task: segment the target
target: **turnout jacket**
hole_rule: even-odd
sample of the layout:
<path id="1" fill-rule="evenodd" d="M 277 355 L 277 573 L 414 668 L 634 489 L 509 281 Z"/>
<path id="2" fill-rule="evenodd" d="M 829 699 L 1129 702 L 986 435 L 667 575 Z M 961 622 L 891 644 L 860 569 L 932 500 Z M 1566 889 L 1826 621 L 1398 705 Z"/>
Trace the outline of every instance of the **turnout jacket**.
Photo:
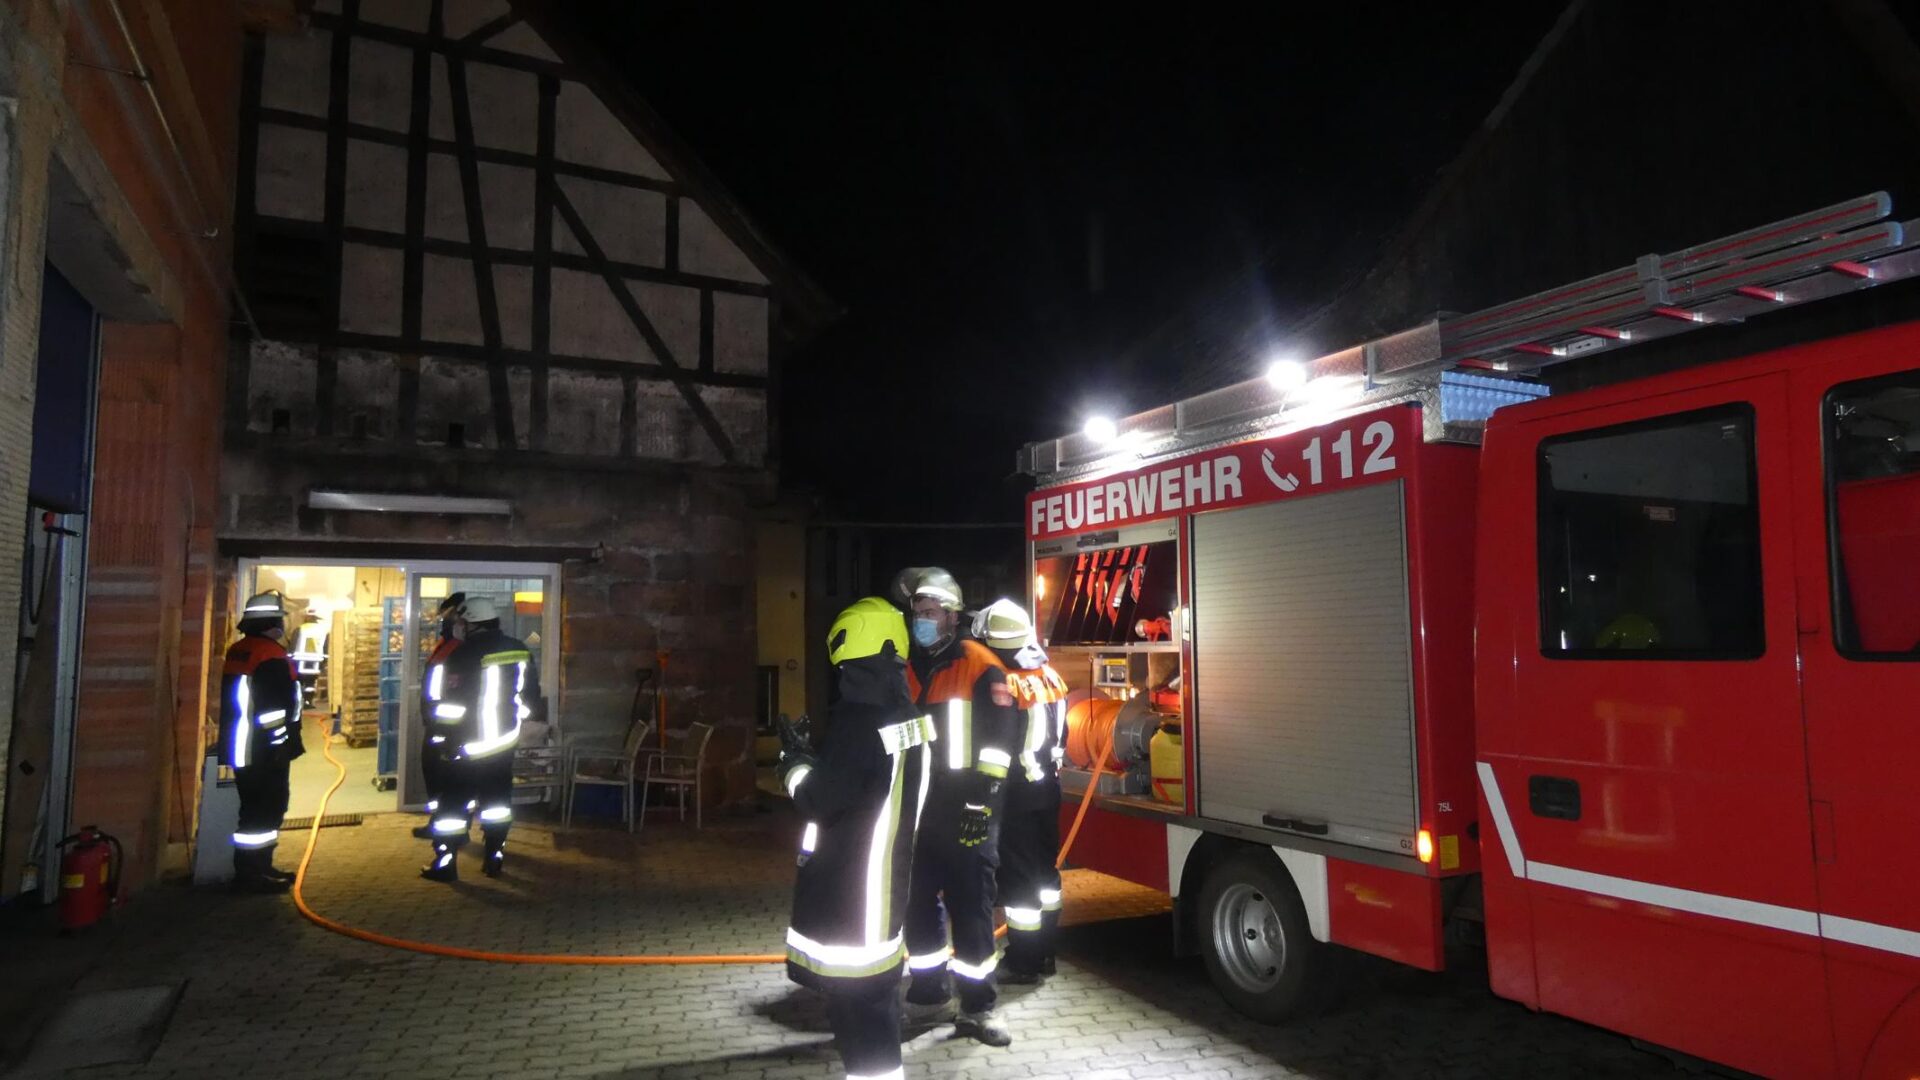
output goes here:
<path id="1" fill-rule="evenodd" d="M 487 758 L 513 750 L 523 722 L 532 716 L 532 704 L 540 698 L 537 668 L 525 644 L 491 626 L 473 630 L 445 660 L 440 670 L 442 695 L 431 708 L 429 742 L 447 760 Z"/>
<path id="2" fill-rule="evenodd" d="M 422 702 L 421 716 L 429 720 L 426 728 L 430 736 L 433 729 L 432 721 L 434 707 L 445 695 L 445 662 L 462 644 L 461 639 L 448 635 L 443 635 L 425 663 L 425 676 L 421 684 Z"/>
<path id="3" fill-rule="evenodd" d="M 915 836 L 927 795 L 936 728 L 910 704 L 886 705 L 841 700 L 832 706 L 818 761 L 810 770 L 788 776 L 789 791 L 806 822 L 787 941 L 788 975 L 795 982 L 825 990 L 846 979 L 898 978 L 906 955 L 903 930 Z"/>
<path id="4" fill-rule="evenodd" d="M 221 763 L 235 769 L 271 764 L 286 764 L 304 753 L 301 737 L 301 695 L 286 648 L 270 637 L 249 634 L 236 642 L 224 654 L 218 748 Z"/>
<path id="5" fill-rule="evenodd" d="M 1023 738 L 1015 766 L 1010 776 L 1005 797 L 1008 808 L 1023 809 L 1038 806 L 1056 797 L 1048 788 L 1057 785 L 1058 767 L 1063 757 L 1066 734 L 1066 698 L 1070 691 L 1064 680 L 1051 665 L 1042 660 L 1037 668 L 1014 669 L 1007 672 L 1007 683 L 1022 719 Z"/>
<path id="6" fill-rule="evenodd" d="M 974 773 L 998 781 L 1009 777 L 1023 732 L 1002 661 L 986 645 L 959 637 L 937 653 L 915 657 L 907 669 L 909 688 L 920 710 L 933 721 L 943 745 L 936 747 L 933 784 L 936 800 L 949 801 L 953 797 L 975 788 L 961 782 Z"/>

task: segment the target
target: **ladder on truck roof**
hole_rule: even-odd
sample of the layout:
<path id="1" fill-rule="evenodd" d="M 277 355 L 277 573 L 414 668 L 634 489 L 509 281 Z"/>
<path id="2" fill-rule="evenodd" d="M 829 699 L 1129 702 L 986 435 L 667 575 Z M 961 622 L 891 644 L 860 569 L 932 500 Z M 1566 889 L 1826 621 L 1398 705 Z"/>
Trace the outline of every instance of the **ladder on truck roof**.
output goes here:
<path id="1" fill-rule="evenodd" d="M 1429 439 L 1477 439 L 1477 427 L 1494 409 L 1544 392 L 1506 378 L 1560 363 L 1874 286 L 1920 274 L 1920 221 L 1890 221 L 1891 198 L 1881 191 L 1665 255 L 1645 255 L 1629 266 L 1467 314 L 1436 318 L 1426 324 L 1307 362 L 1309 379 L 1342 379 L 1359 384 L 1346 412 L 1415 397 L 1425 402 Z M 1291 394 L 1257 378 L 1118 420 L 1114 427 L 1131 459 L 1192 450 L 1244 438 L 1287 424 L 1299 407 Z M 1025 446 L 1018 457 L 1020 470 L 1052 483 L 1109 465 L 1115 446 L 1078 433 Z"/>

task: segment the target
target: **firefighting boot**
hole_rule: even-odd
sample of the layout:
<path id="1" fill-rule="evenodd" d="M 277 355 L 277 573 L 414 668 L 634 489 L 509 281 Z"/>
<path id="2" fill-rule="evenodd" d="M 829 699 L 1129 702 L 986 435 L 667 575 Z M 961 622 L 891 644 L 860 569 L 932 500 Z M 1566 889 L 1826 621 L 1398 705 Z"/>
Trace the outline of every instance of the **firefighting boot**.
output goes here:
<path id="1" fill-rule="evenodd" d="M 235 871 L 231 887 L 235 893 L 256 894 L 285 893 L 292 883 L 269 877 L 265 871 L 271 867 L 269 852 L 257 850 L 236 850 L 234 860 Z"/>
<path id="2" fill-rule="evenodd" d="M 457 882 L 458 876 L 454 845 L 444 842 L 436 842 L 433 846 L 433 861 L 419 872 L 421 877 L 433 881 L 448 883 Z"/>
<path id="3" fill-rule="evenodd" d="M 992 1008 L 983 1011 L 963 1013 L 957 1019 L 955 1032 L 957 1036 L 969 1038 L 991 1047 L 1009 1047 L 1013 1041 L 1009 1029 Z"/>
<path id="4" fill-rule="evenodd" d="M 261 852 L 260 869 L 261 876 L 273 881 L 285 883 L 290 886 L 295 880 L 297 876 L 294 872 L 283 870 L 273 865 L 272 856 L 274 848 L 270 847 Z"/>
<path id="5" fill-rule="evenodd" d="M 486 848 L 483 860 L 483 873 L 490 878 L 498 878 L 502 876 L 504 863 L 504 839 L 496 841 L 490 837 L 486 844 Z"/>

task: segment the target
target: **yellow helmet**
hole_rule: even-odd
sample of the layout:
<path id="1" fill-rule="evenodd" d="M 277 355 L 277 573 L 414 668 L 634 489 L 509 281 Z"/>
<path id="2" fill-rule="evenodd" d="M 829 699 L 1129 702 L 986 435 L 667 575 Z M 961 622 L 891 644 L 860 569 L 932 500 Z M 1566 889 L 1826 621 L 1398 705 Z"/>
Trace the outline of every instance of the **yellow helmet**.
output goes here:
<path id="1" fill-rule="evenodd" d="M 1019 650 L 1035 641 L 1031 619 L 1025 609 L 1010 599 L 1003 598 L 995 601 L 976 614 L 972 629 L 973 637 L 994 649 Z"/>
<path id="2" fill-rule="evenodd" d="M 830 662 L 836 666 L 846 661 L 886 654 L 890 646 L 893 655 L 905 658 L 908 651 L 908 639 L 905 619 L 899 609 L 882 597 L 870 596 L 857 601 L 839 614 L 830 628 L 827 642 Z"/>

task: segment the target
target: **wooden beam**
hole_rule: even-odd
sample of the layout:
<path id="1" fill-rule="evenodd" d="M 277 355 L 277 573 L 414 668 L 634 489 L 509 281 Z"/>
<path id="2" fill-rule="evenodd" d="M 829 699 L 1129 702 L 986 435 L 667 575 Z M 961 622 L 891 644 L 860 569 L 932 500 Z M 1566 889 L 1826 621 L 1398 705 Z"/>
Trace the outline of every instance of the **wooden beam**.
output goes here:
<path id="1" fill-rule="evenodd" d="M 674 357 L 663 339 L 637 303 L 628 282 L 613 269 L 592 233 L 571 203 L 564 190 L 556 186 L 553 194 L 556 207 L 590 260 L 597 268 L 618 302 L 688 405 L 696 419 L 720 452 L 724 463 L 734 465 L 736 457 L 733 445 L 687 371 Z"/>
<path id="2" fill-rule="evenodd" d="M 477 161 L 473 151 L 475 143 L 464 58 L 449 53 L 445 61 L 449 78 L 449 95 L 472 256 L 469 261 L 473 269 L 483 340 L 488 351 L 497 353 L 502 344 L 499 310 L 488 246 Z M 497 445 L 505 449 L 517 446 L 510 388 L 504 363 L 489 364 L 489 378 Z M 443 21 L 437 19 L 433 25 L 436 37 L 442 36 Z"/>

